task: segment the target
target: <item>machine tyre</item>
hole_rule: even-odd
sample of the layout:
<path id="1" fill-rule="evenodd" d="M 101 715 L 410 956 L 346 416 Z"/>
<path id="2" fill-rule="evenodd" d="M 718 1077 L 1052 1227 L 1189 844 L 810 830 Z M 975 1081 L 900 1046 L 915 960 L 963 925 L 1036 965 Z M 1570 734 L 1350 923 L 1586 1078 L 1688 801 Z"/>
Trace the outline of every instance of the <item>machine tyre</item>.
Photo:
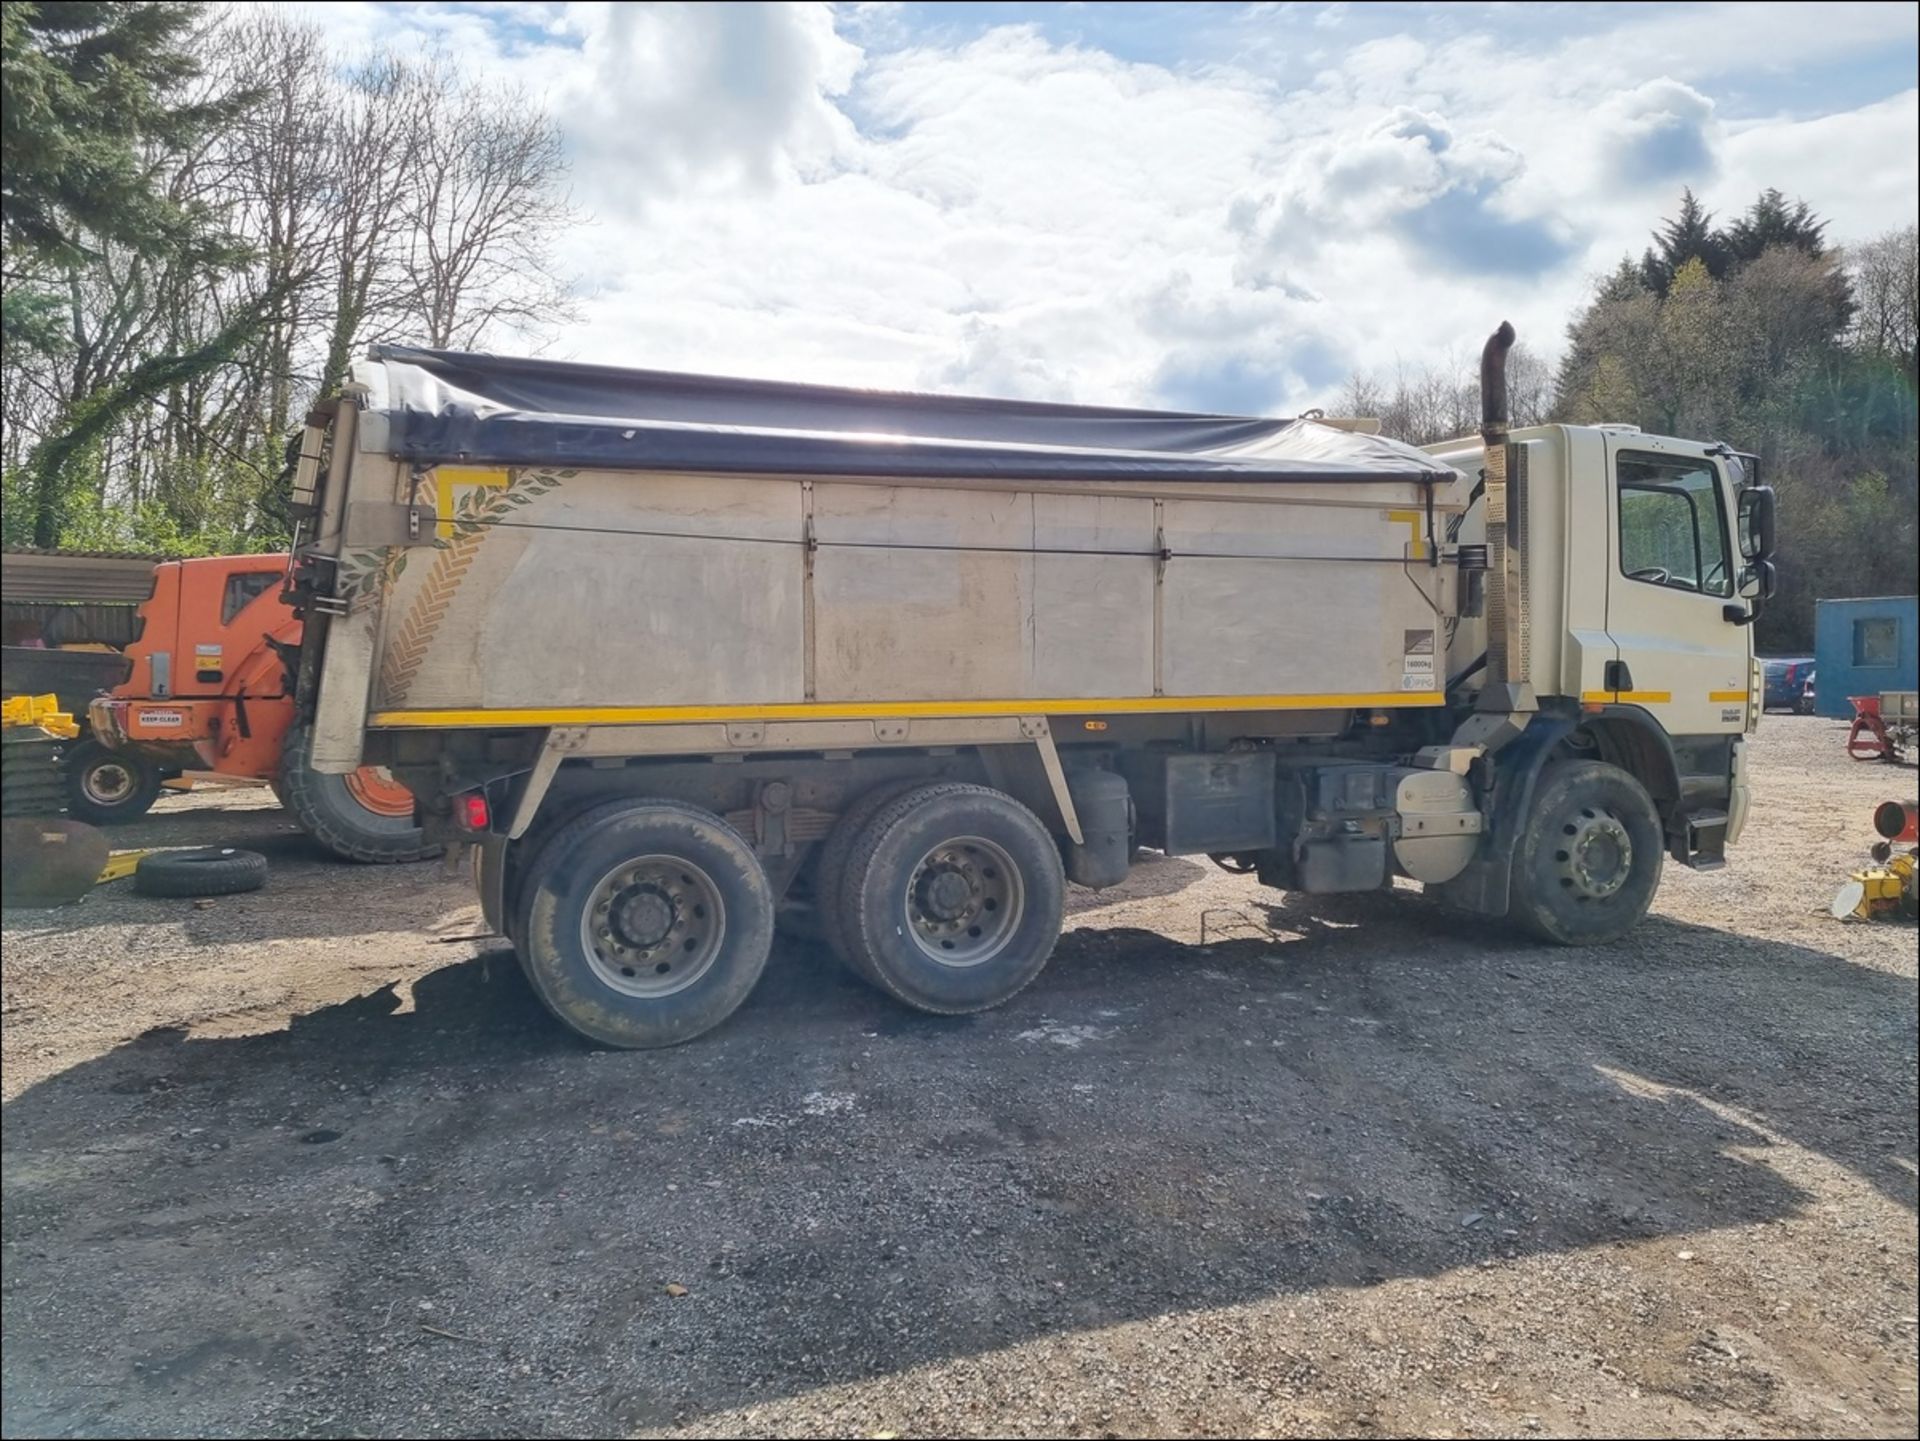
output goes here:
<path id="1" fill-rule="evenodd" d="M 1647 912 L 1659 883 L 1664 859 L 1664 838 L 1660 817 L 1646 789 L 1628 771 L 1596 760 L 1551 764 L 1538 779 L 1532 810 L 1513 861 L 1511 916 L 1538 939 L 1561 945 L 1601 944 L 1622 938 Z"/>
<path id="2" fill-rule="evenodd" d="M 159 796 L 163 779 L 160 768 L 136 751 L 111 749 L 91 737 L 76 744 L 65 756 L 67 808 L 74 817 L 100 826 L 131 822 L 146 814 Z"/>
<path id="3" fill-rule="evenodd" d="M 883 806 L 865 826 L 850 855 L 843 884 L 849 952 L 857 969 L 890 995 L 915 1008 L 940 1014 L 974 1013 L 1006 1002 L 1033 981 L 1044 967 L 1060 934 L 1066 882 L 1058 845 L 1031 811 L 1004 793 L 980 785 L 948 783 L 916 787 Z"/>
<path id="4" fill-rule="evenodd" d="M 289 730 L 283 742 L 281 767 L 274 789 L 284 805 L 308 833 L 339 858 L 365 863 L 396 863 L 428 859 L 440 854 L 443 847 L 427 844 L 410 814 L 380 814 L 362 803 L 356 784 L 365 773 L 377 773 L 370 767 L 351 776 L 317 773 L 311 766 L 312 726 L 303 724 Z"/>
<path id="5" fill-rule="evenodd" d="M 596 808 L 556 830 L 535 855 L 520 888 L 517 954 L 533 989 L 557 1018 L 582 1035 L 603 1045 L 635 1049 L 665 1047 L 693 1039 L 723 1022 L 748 997 L 764 969 L 774 933 L 774 900 L 767 874 L 750 846 L 718 816 L 676 801 L 643 800 Z"/>

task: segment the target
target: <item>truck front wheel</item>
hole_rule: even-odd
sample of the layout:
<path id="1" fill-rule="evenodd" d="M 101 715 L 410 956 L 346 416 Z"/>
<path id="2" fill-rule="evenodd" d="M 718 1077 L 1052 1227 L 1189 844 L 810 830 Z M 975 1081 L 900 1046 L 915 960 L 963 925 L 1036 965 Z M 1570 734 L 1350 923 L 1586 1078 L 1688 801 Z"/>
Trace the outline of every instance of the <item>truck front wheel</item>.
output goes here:
<path id="1" fill-rule="evenodd" d="M 853 846 L 843 880 L 845 943 L 854 967 L 895 998 L 919 1009 L 942 1014 L 973 1012 L 1004 1003 L 1035 979 L 1052 954 L 1062 923 L 1065 881 L 1059 848 L 1031 810 L 1001 792 L 978 785 L 947 783 L 912 789 L 878 809 Z"/>
<path id="2" fill-rule="evenodd" d="M 1664 853 L 1661 819 L 1646 789 L 1627 771 L 1600 761 L 1554 763 L 1539 777 L 1532 812 L 1516 853 L 1513 874 L 1512 916 L 1533 935 L 1558 945 L 1585 945 L 1614 941 L 1627 933 L 1647 912 L 1659 883 Z"/>
<path id="3" fill-rule="evenodd" d="M 99 826 L 130 822 L 146 814 L 160 794 L 163 777 L 157 765 L 136 751 L 112 749 L 91 738 L 79 743 L 68 754 L 65 764 L 70 815 Z"/>
<path id="4" fill-rule="evenodd" d="M 301 725 L 289 730 L 283 742 L 281 768 L 273 790 L 308 833 L 339 858 L 366 863 L 392 863 L 426 859 L 440 854 L 441 847 L 425 844 L 421 829 L 413 823 L 413 796 L 376 767 L 365 767 L 349 775 L 322 774 L 311 766 L 311 726 Z"/>
<path id="5" fill-rule="evenodd" d="M 521 886 L 517 952 L 532 987 L 557 1018 L 591 1040 L 622 1048 L 656 1048 L 685 1042 L 720 1024 L 747 998 L 765 968 L 774 932 L 774 900 L 767 874 L 749 845 L 718 816 L 673 801 L 641 801 L 617 808 L 598 808 L 563 826 L 540 849 Z"/>

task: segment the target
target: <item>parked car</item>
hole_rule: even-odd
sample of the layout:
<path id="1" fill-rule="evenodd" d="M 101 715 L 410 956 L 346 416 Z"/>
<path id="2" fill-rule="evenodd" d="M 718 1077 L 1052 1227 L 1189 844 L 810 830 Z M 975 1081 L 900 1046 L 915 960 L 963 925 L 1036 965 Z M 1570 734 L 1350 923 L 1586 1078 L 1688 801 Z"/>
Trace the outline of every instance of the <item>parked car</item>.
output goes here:
<path id="1" fill-rule="evenodd" d="M 1799 713 L 1803 715 L 1814 715 L 1816 710 L 1816 670 L 1809 666 L 1802 688 L 1797 707 Z"/>
<path id="2" fill-rule="evenodd" d="M 1764 675 L 1763 708 L 1799 710 L 1806 681 L 1813 670 L 1814 658 L 1810 656 L 1767 658 L 1763 659 Z"/>

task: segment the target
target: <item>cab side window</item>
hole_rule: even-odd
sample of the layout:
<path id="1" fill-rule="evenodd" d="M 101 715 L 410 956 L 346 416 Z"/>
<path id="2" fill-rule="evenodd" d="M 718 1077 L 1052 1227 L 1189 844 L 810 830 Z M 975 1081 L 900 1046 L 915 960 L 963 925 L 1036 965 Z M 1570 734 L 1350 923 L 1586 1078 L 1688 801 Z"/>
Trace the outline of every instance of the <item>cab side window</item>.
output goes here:
<path id="1" fill-rule="evenodd" d="M 1618 460 L 1619 525 L 1621 569 L 1629 579 L 1712 596 L 1727 597 L 1734 591 L 1717 473 L 1709 462 L 1625 452 Z"/>
<path id="2" fill-rule="evenodd" d="M 227 624 L 252 601 L 269 590 L 278 588 L 283 580 L 283 571 L 275 570 L 240 573 L 230 576 L 226 582 L 221 613 L 221 624 Z"/>

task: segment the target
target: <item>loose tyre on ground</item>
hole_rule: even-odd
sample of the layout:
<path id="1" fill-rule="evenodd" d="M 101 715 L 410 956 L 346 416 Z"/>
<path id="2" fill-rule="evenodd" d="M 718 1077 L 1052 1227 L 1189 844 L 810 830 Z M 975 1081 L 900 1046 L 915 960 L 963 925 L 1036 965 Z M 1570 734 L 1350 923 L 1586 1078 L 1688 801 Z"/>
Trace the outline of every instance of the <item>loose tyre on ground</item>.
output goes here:
<path id="1" fill-rule="evenodd" d="M 520 887 L 517 953 L 535 991 L 560 1020 L 596 1042 L 627 1048 L 663 1047 L 690 1040 L 724 1021 L 746 998 L 764 970 L 774 931 L 774 901 L 766 873 L 749 845 L 718 816 L 674 801 L 636 801 L 622 806 L 597 808 L 557 830 L 541 847 Z"/>
<path id="2" fill-rule="evenodd" d="M 1061 857 L 1052 838 L 1031 811 L 1003 793 L 981 786 L 956 783 L 917 787 L 880 808 L 853 846 L 845 877 L 847 944 L 856 968 L 897 999 L 928 1012 L 954 1014 L 986 1009 L 1012 998 L 1044 968 L 1060 932 L 1065 886 Z"/>
<path id="3" fill-rule="evenodd" d="M 231 848 L 208 848 L 192 850 L 155 852 L 140 859 L 133 874 L 133 888 L 140 894 L 156 897 L 204 897 L 251 892 L 263 886 L 269 868 L 265 857 L 256 852 Z"/>
<path id="4" fill-rule="evenodd" d="M 414 797 L 378 767 L 364 767 L 349 775 L 321 774 L 311 766 L 311 726 L 301 724 L 288 732 L 283 743 L 281 769 L 274 791 L 307 832 L 341 858 L 370 863 L 391 863 L 426 859 L 440 854 L 441 847 L 425 844 L 421 830 L 414 823 Z"/>
<path id="5" fill-rule="evenodd" d="M 93 738 L 79 742 L 68 753 L 65 764 L 68 809 L 74 816 L 95 824 L 108 825 L 132 821 L 147 813 L 161 792 L 163 776 L 159 767 L 136 751 L 111 749 Z"/>
<path id="6" fill-rule="evenodd" d="M 1511 915 L 1533 935 L 1565 946 L 1602 943 L 1622 937 L 1647 911 L 1660 880 L 1665 845 L 1659 815 L 1645 788 L 1628 772 L 1600 761 L 1576 761 L 1551 764 L 1538 779 L 1533 808 L 1515 853 Z"/>

